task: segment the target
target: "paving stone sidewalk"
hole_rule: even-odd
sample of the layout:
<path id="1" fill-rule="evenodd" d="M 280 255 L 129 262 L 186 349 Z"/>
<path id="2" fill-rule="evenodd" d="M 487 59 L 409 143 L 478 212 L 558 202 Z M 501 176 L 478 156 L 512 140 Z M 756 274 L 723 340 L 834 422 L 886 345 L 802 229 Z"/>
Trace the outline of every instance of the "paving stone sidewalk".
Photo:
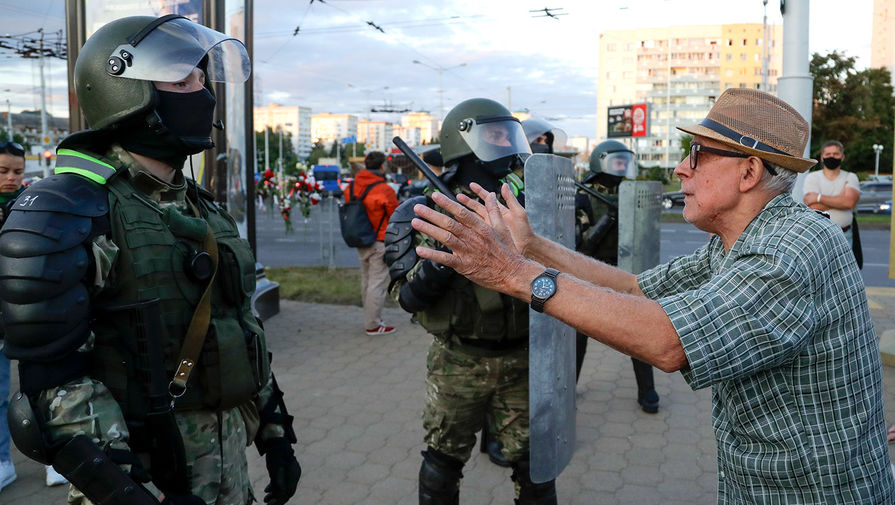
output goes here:
<path id="1" fill-rule="evenodd" d="M 321 305 L 281 301 L 280 313 L 266 322 L 269 345 L 275 356 L 273 366 L 295 420 L 299 443 L 297 451 L 304 471 L 298 491 L 289 504 L 352 505 L 411 505 L 417 503 L 417 477 L 423 445 L 420 415 L 424 396 L 425 357 L 430 337 L 400 309 L 386 309 L 386 318 L 399 329 L 396 334 L 369 338 L 362 330 L 362 311 L 360 307 Z M 710 425 L 710 390 L 691 391 L 679 374 L 656 373 L 656 388 L 662 400 L 657 415 L 642 413 L 635 401 L 637 391 L 629 358 L 591 341 L 578 388 L 577 446 L 573 460 L 556 482 L 560 504 L 714 504 L 716 497 L 716 448 Z M 464 504 L 511 504 L 514 496 L 509 470 L 492 465 L 484 454 L 475 453 L 465 468 L 460 501 Z M 43 467 L 26 459 L 13 448 L 13 458 L 20 478 L 0 493 L 0 505 L 65 504 L 64 487 L 45 488 Z M 867 289 L 878 334 L 895 329 L 895 290 L 875 291 Z M 248 450 L 253 485 L 259 500 L 267 480 L 264 463 L 253 447 Z M 895 423 L 895 368 L 885 366 L 884 373 L 888 424 Z"/>

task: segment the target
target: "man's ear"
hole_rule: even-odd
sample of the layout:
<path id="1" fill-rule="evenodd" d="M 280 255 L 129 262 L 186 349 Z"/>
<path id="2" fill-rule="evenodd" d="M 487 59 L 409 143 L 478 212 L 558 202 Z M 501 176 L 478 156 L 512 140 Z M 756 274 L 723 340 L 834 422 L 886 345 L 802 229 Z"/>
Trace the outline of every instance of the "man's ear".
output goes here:
<path id="1" fill-rule="evenodd" d="M 765 171 L 765 168 L 761 160 L 755 156 L 751 156 L 744 160 L 746 163 L 741 164 L 740 181 L 740 191 L 744 193 L 754 189 L 759 183 Z"/>

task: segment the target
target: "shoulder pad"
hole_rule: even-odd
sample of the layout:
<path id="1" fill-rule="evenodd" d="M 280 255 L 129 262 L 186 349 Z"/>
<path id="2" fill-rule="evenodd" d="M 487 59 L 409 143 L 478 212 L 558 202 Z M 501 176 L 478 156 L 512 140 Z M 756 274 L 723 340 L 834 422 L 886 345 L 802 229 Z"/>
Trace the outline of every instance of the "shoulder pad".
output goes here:
<path id="1" fill-rule="evenodd" d="M 45 211 L 88 217 L 96 217 L 104 215 L 108 212 L 108 192 L 104 187 L 92 181 L 73 174 L 59 174 L 41 180 L 29 187 L 16 199 L 14 204 L 11 208 L 11 215 L 18 211 Z"/>
<path id="2" fill-rule="evenodd" d="M 64 174 L 75 174 L 79 176 L 93 181 L 99 184 L 103 185 L 117 173 L 117 168 L 105 161 L 86 152 L 63 148 L 58 148 L 57 153 L 56 167 L 53 173 L 57 175 Z"/>
<path id="3" fill-rule="evenodd" d="M 389 267 L 389 274 L 392 281 L 405 277 L 419 259 L 415 251 L 414 237 L 416 232 L 411 225 L 411 220 L 416 216 L 412 208 L 417 204 L 429 205 L 427 196 L 417 196 L 407 200 L 398 206 L 390 218 L 384 239 L 385 246 L 384 261 Z"/>

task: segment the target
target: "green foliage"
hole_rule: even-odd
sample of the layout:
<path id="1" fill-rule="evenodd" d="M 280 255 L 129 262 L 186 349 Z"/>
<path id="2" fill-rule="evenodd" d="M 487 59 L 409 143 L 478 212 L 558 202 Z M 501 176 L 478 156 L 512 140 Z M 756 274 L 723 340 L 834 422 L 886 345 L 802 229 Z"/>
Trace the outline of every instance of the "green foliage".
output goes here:
<path id="1" fill-rule="evenodd" d="M 322 143 L 319 142 L 314 145 L 310 154 L 307 160 L 307 165 L 312 166 L 318 164 L 318 160 L 323 157 L 329 157 L 329 153 L 326 149 Z"/>
<path id="2" fill-rule="evenodd" d="M 875 154 L 871 146 L 876 143 L 885 146 L 880 156 L 879 165 L 882 173 L 890 173 L 893 160 L 893 147 L 892 142 L 895 117 L 895 101 L 890 72 L 884 68 L 872 68 L 859 71 L 855 69 L 855 59 L 835 51 L 827 55 L 813 54 L 810 64 L 810 71 L 814 78 L 811 147 L 811 156 L 819 159 L 820 147 L 827 140 L 837 140 L 843 143 L 846 157 L 842 168 L 855 172 L 874 171 Z"/>
<path id="3" fill-rule="evenodd" d="M 298 161 L 297 153 L 292 148 L 292 134 L 283 130 L 282 135 L 283 154 L 282 155 L 283 167 L 285 175 L 297 175 L 298 171 L 297 167 Z M 267 130 L 268 137 L 269 157 L 268 165 L 275 173 L 279 167 L 277 163 L 280 158 L 280 133 L 268 127 Z M 263 172 L 265 157 L 265 131 L 255 132 L 255 143 L 258 154 L 259 170 Z"/>
<path id="4" fill-rule="evenodd" d="M 344 146 L 343 155 L 341 159 L 341 168 L 348 168 L 349 161 L 349 157 L 364 156 L 366 148 L 366 144 L 362 142 L 358 142 L 356 143 L 349 143 Z"/>
<path id="5" fill-rule="evenodd" d="M 21 134 L 15 133 L 13 135 L 13 141 L 22 145 L 25 149 L 26 153 L 30 153 L 31 149 L 31 144 L 25 141 L 24 137 Z M 4 129 L 0 134 L 0 141 L 8 141 L 8 132 Z"/>
<path id="6" fill-rule="evenodd" d="M 646 169 L 646 172 L 638 179 L 653 181 L 660 181 L 663 185 L 669 183 L 668 179 L 666 169 L 659 166 L 654 166 Z"/>
<path id="7" fill-rule="evenodd" d="M 360 268 L 337 268 L 330 270 L 325 267 L 281 267 L 277 268 L 265 267 L 265 273 L 267 278 L 279 284 L 280 296 L 285 299 L 310 303 L 319 303 L 362 306 L 360 287 Z M 386 301 L 386 307 L 397 307 L 396 303 L 387 296 Z"/>
<path id="8" fill-rule="evenodd" d="M 686 157 L 689 153 L 692 141 L 694 137 L 688 134 L 683 134 L 680 138 L 680 147 L 682 154 L 681 160 Z"/>

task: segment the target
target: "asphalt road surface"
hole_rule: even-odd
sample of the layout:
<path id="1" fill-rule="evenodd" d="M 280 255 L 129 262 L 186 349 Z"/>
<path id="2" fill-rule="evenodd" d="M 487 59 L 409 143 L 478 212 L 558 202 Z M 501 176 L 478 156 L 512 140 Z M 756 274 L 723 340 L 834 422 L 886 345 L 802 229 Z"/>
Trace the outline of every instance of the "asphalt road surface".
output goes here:
<path id="1" fill-rule="evenodd" d="M 292 211 L 293 233 L 286 234 L 283 220 L 275 211 L 271 216 L 264 208 L 257 211 L 256 241 L 258 246 L 258 261 L 264 265 L 273 267 L 290 266 L 316 266 L 359 267 L 359 261 L 356 251 L 346 246 L 342 240 L 339 229 L 336 207 L 334 200 L 324 200 L 320 205 L 312 207 L 307 223 L 297 208 Z M 864 267 L 862 272 L 866 286 L 895 287 L 895 280 L 888 278 L 890 230 L 861 229 L 861 234 L 864 256 Z M 686 223 L 663 223 L 661 230 L 660 261 L 664 262 L 674 257 L 691 253 L 708 240 L 708 234 Z"/>

